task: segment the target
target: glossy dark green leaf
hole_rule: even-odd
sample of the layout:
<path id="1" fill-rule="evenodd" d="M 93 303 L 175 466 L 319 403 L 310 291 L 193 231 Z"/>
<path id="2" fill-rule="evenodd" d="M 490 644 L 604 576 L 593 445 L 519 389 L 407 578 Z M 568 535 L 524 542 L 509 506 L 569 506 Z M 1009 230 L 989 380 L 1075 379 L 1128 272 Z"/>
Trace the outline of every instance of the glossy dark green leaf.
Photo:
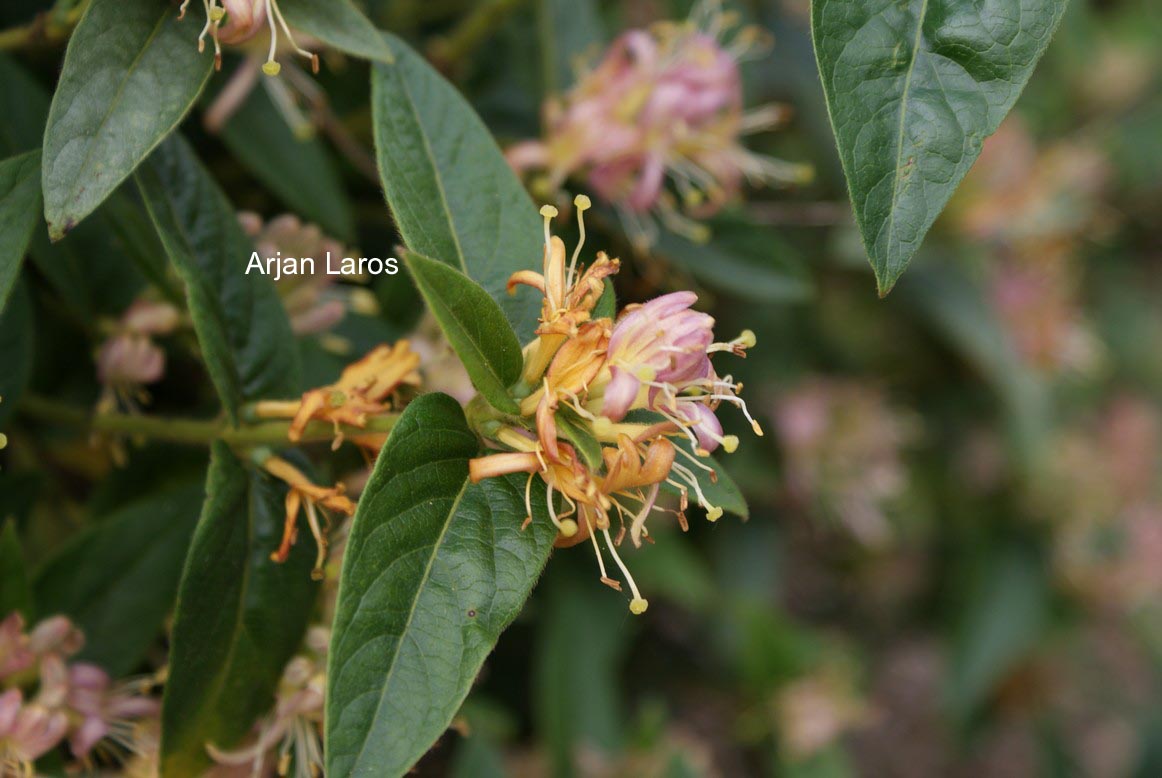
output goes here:
<path id="1" fill-rule="evenodd" d="M 268 92 L 267 80 L 259 83 L 221 128 L 220 137 L 240 163 L 269 188 L 285 205 L 308 221 L 316 222 L 325 233 L 340 240 L 353 241 L 355 237 L 354 217 L 340 178 L 324 144 L 316 137 L 301 137 L 290 127 L 277 109 Z"/>
<path id="2" fill-rule="evenodd" d="M 518 614 L 550 552 L 555 532 L 545 512 L 543 490 L 534 490 L 533 521 L 525 530 L 524 477 L 503 477 L 472 484 L 468 478 L 468 461 L 480 448 L 455 400 L 433 393 L 412 401 L 394 428 L 362 498 L 351 528 L 341 578 L 329 663 L 326 736 L 328 777 L 339 778 L 356 775 L 395 776 L 404 774 L 448 726 L 504 627 Z"/>
<path id="3" fill-rule="evenodd" d="M 0 313 L 2 313 L 18 274 L 40 211 L 40 154 L 36 150 L 0 162 Z"/>
<path id="4" fill-rule="evenodd" d="M 286 662 L 299 650 L 319 587 L 310 578 L 315 553 L 310 540 L 296 544 L 287 563 L 277 564 L 269 556 L 278 545 L 283 523 L 285 487 L 238 460 L 225 444 L 214 444 L 205 490 L 206 500 L 182 571 L 172 636 L 168 679 L 163 700 L 161 757 L 162 775 L 200 775 L 208 763 L 207 742 L 228 749 L 247 735 L 253 722 L 273 706 L 274 692 Z"/>
<path id="5" fill-rule="evenodd" d="M 429 308 L 465 367 L 474 385 L 493 406 L 505 412 L 517 413 L 519 408 L 506 389 L 520 378 L 523 362 L 520 345 L 499 306 L 479 284 L 443 262 L 407 251 L 404 262 Z"/>
<path id="6" fill-rule="evenodd" d="M 600 443 L 586 428 L 578 417 L 572 416 L 559 412 L 556 416 L 557 430 L 559 435 L 570 442 L 577 450 L 588 467 L 595 472 L 600 471 L 604 464 Z"/>
<path id="7" fill-rule="evenodd" d="M 15 611 L 19 611 L 30 624 L 34 617 L 34 600 L 21 545 L 15 522 L 12 518 L 0 515 L 0 620 Z"/>
<path id="8" fill-rule="evenodd" d="M 159 147 L 137 173 L 138 186 L 167 252 L 186 285 L 191 315 L 208 369 L 228 416 L 234 420 L 243 401 L 288 396 L 298 390 L 298 353 L 284 308 L 270 277 L 246 271 L 253 247 L 238 224 L 234 209 L 184 141 L 175 137 Z"/>
<path id="9" fill-rule="evenodd" d="M 280 0 L 279 6 L 291 27 L 300 30 L 330 47 L 361 58 L 387 63 L 393 62 L 392 50 L 377 29 L 350 0 Z"/>
<path id="10" fill-rule="evenodd" d="M 397 58 L 395 66 L 375 65 L 371 82 L 378 165 L 387 200 L 407 248 L 454 266 L 481 284 L 500 304 L 522 342 L 532 339 L 540 309 L 540 298 L 526 289 L 511 297 L 505 291 L 508 278 L 516 270 L 540 268 L 542 260 L 543 228 L 535 206 L 483 123 L 458 91 L 401 40 L 388 36 Z"/>
<path id="11" fill-rule="evenodd" d="M 1020 94 L 1064 13 L 1065 0 L 999 0 L 989 3 L 943 0 L 817 0 L 812 3 L 812 30 L 821 78 L 857 222 L 882 295 L 889 291 L 919 247 L 922 239 L 980 152 L 984 139 L 995 131 Z"/>
<path id="12" fill-rule="evenodd" d="M 203 492 L 202 482 L 189 482 L 137 499 L 108 516 L 101 517 L 58 549 L 37 572 L 35 583 L 36 600 L 42 614 L 64 613 L 85 631 L 86 640 L 80 658 L 98 664 L 117 678 L 132 672 L 153 641 L 161 634 L 163 622 L 173 608 L 183 561 L 198 518 Z"/>
<path id="13" fill-rule="evenodd" d="M 198 23 L 191 18 L 179 23 L 174 6 L 152 0 L 92 0 L 69 42 L 44 137 L 43 182 L 46 220 L 52 240 L 58 240 L 106 199 L 180 122 L 193 104 L 212 71 L 212 56 L 197 53 Z"/>

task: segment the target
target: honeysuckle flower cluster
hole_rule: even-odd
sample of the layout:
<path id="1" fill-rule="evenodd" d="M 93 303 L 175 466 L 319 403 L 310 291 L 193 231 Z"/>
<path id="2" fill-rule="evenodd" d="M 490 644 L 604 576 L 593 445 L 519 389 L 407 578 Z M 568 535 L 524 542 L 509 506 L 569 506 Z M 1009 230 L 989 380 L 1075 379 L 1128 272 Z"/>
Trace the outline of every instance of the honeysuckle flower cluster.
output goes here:
<path id="1" fill-rule="evenodd" d="M 326 657 L 330 636 L 329 628 L 316 626 L 309 631 L 303 652 L 291 659 L 286 666 L 276 693 L 276 703 L 271 713 L 256 724 L 254 742 L 237 750 L 222 750 L 209 743 L 207 749 L 212 759 L 221 766 L 251 766 L 253 775 L 266 774 L 272 764 L 280 777 L 289 775 L 293 765 L 295 778 L 317 778 L 323 774 L 323 757 L 322 736 L 326 675 Z"/>
<path id="2" fill-rule="evenodd" d="M 68 658 L 80 650 L 85 642 L 82 633 L 63 615 L 43 620 L 28 632 L 20 612 L 12 612 L 0 622 L 0 776 L 33 776 L 35 761 L 67 741 L 71 753 L 85 765 L 95 752 L 120 760 L 142 755 L 152 741 L 143 735 L 160 714 L 159 702 L 148 695 L 152 681 L 132 681 L 114 684 L 107 673 L 98 666 L 83 662 L 68 662 Z"/>
<path id="3" fill-rule="evenodd" d="M 724 434 L 715 412 L 722 403 L 737 405 L 750 421 L 756 434 L 763 434 L 738 395 L 741 385 L 717 373 L 709 357 L 722 350 L 742 357 L 755 340 L 752 332 L 726 343 L 713 342 L 714 318 L 691 309 L 697 296 L 679 292 L 625 308 L 616 319 L 593 317 L 607 277 L 617 272 L 620 263 L 601 252 L 586 269 L 578 265 L 585 237 L 583 212 L 591 206 L 589 199 L 579 195 L 576 204 L 582 239 L 567 261 L 565 244 L 549 230 L 556 208 L 543 207 L 545 245 L 542 272 L 521 271 L 510 277 L 510 292 L 520 285 L 532 286 L 544 296 L 537 336 L 525 349 L 519 424 L 497 420 L 487 436 L 504 451 L 470 461 L 470 477 L 475 481 L 504 474 L 529 473 L 525 492 L 528 521 L 532 521 L 531 493 L 537 474 L 546 490 L 549 514 L 558 531 L 557 545 L 568 546 L 590 540 L 596 553 L 602 582 L 620 591 L 621 583 L 608 575 L 599 536 L 632 592 L 631 612 L 643 613 L 648 605 L 616 549 L 628 534 L 635 547 L 650 539 L 646 519 L 660 507 L 659 493 L 666 483 L 682 496 L 675 514 L 685 528 L 684 512 L 691 492 L 713 522 L 724 512 L 707 498 L 699 484 L 699 471 L 714 480 L 715 470 L 703 460 L 719 447 L 729 452 L 738 447 L 737 437 Z M 585 458 L 579 436 L 599 445 L 600 461 Z"/>
<path id="4" fill-rule="evenodd" d="M 222 62 L 222 45 L 240 45 L 254 38 L 265 24 L 269 29 L 270 40 L 267 58 L 261 69 L 267 76 L 277 76 L 282 68 L 276 59 L 280 28 L 292 50 L 310 61 L 313 72 L 317 73 L 319 69 L 318 55 L 299 47 L 279 7 L 278 0 L 202 0 L 207 20 L 198 38 L 198 52 L 204 51 L 207 35 L 212 39 L 215 55 L 215 68 L 220 70 Z M 184 18 L 191 0 L 184 0 L 179 9 L 179 19 Z"/>
<path id="5" fill-rule="evenodd" d="M 775 403 L 774 418 L 783 455 L 788 494 L 793 500 L 838 522 L 856 539 L 867 546 L 883 546 L 893 535 L 889 513 L 892 506 L 903 494 L 908 484 L 908 472 L 902 452 L 918 435 L 916 419 L 889 404 L 880 389 L 861 382 L 814 378 L 783 394 Z"/>
<path id="6" fill-rule="evenodd" d="M 254 404 L 253 413 L 258 419 L 291 419 L 288 437 L 291 442 L 299 442 L 308 423 L 313 420 L 324 421 L 333 425 L 335 433 L 332 448 L 337 450 L 344 440 L 343 426 L 364 428 L 370 418 L 390 411 L 393 407 L 392 397 L 404 386 L 418 386 L 420 382 L 418 370 L 420 359 L 407 340 L 401 340 L 392 345 L 381 344 L 359 360 L 347 366 L 336 383 L 306 391 L 299 401 L 264 401 Z M 370 434 L 357 436 L 355 443 L 378 450 L 383 444 L 382 436 Z"/>
<path id="7" fill-rule="evenodd" d="M 155 343 L 154 338 L 171 334 L 180 326 L 182 316 L 179 310 L 173 305 L 143 297 L 135 301 L 118 320 L 109 326 L 107 336 L 98 349 L 96 356 L 97 376 L 104 389 L 99 404 L 101 410 L 111 410 L 122 404 L 133 409 L 148 399 L 143 386 L 158 382 L 164 376 L 166 359 L 164 350 Z"/>
<path id="8" fill-rule="evenodd" d="M 315 335 L 329 331 L 351 311 L 370 314 L 378 314 L 378 306 L 372 293 L 363 287 L 335 283 L 333 274 L 283 274 L 276 283 L 294 333 L 298 335 Z M 302 222 L 298 217 L 291 214 L 280 215 L 266 222 L 256 213 L 245 211 L 238 214 L 239 223 L 254 243 L 255 249 L 263 257 L 283 256 L 317 258 L 321 264 L 325 256 L 342 257 L 349 253 L 340 242 L 324 234 L 317 225 Z"/>
<path id="9" fill-rule="evenodd" d="M 745 135 L 779 126 L 787 112 L 776 105 L 745 111 L 739 63 L 763 50 L 766 36 L 756 27 L 740 27 L 735 14 L 724 12 L 718 0 L 702 0 L 685 22 L 661 22 L 646 30 L 629 30 L 616 40 L 597 64 L 580 75 L 576 85 L 563 97 L 549 99 L 544 108 L 544 139 L 513 145 L 506 155 L 517 171 L 544 171 L 540 187 L 555 192 L 570 176 L 580 179 L 605 202 L 615 205 L 638 243 L 649 244 L 656 232 L 655 216 L 671 229 L 697 239 L 705 239 L 706 229 L 689 218 L 710 215 L 739 193 L 745 180 L 754 183 L 791 183 L 809 180 L 811 169 L 752 153 L 740 141 Z"/>

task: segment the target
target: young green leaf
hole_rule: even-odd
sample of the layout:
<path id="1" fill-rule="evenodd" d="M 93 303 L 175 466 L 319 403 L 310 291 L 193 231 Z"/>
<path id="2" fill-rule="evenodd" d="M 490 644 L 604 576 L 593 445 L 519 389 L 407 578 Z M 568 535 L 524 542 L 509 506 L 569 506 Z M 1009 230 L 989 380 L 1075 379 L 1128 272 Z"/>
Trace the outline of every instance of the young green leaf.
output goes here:
<path id="1" fill-rule="evenodd" d="M 194 20 L 179 22 L 173 5 L 152 0 L 92 0 L 69 42 L 44 137 L 43 182 L 46 219 L 51 239 L 59 240 L 104 200 L 180 122 L 193 104 L 210 75 L 213 58 L 198 53 L 196 42 L 198 27 Z"/>
<path id="2" fill-rule="evenodd" d="M 169 256 L 187 286 L 190 310 L 209 373 L 229 418 L 234 421 L 243 401 L 292 395 L 298 388 L 298 353 L 287 316 L 272 282 L 263 274 L 246 272 L 253 248 L 239 226 L 234 209 L 184 141 L 176 136 L 160 146 L 135 176 L 149 212 Z"/>
<path id="3" fill-rule="evenodd" d="M 428 394 L 408 405 L 382 452 L 352 524 L 341 579 L 329 663 L 326 713 L 327 775 L 336 778 L 358 775 L 395 776 L 404 774 L 449 725 L 499 635 L 520 610 L 551 550 L 555 529 L 545 514 L 544 489 L 533 489 L 533 522 L 525 529 L 524 477 L 493 478 L 473 485 L 468 478 L 468 460 L 478 452 L 478 441 L 467 425 L 459 405 L 446 395 Z"/>
<path id="4" fill-rule="evenodd" d="M 506 295 L 507 278 L 517 270 L 541 267 L 543 229 L 537 210 L 482 121 L 455 88 L 403 42 L 387 36 L 397 59 L 395 66 L 375 65 L 372 78 L 372 103 L 378 163 L 386 197 L 402 237 L 409 249 L 449 264 L 480 283 L 498 301 L 516 332 L 530 340 L 540 311 L 540 300 L 533 294 Z"/>
<path id="5" fill-rule="evenodd" d="M 812 4 L 812 29 L 818 66 L 856 218 L 881 294 L 887 293 L 905 269 L 938 214 L 978 156 L 985 138 L 994 132 L 1019 96 L 1063 15 L 1066 4 L 1063 0 L 1001 0 L 986 4 L 956 0 L 815 0 Z"/>
<path id="6" fill-rule="evenodd" d="M 299 542 L 284 565 L 270 560 L 270 554 L 278 545 L 283 523 L 285 488 L 271 478 L 245 466 L 224 444 L 214 443 L 205 491 L 207 498 L 185 561 L 178 594 L 162 714 L 161 770 L 164 775 L 200 775 L 208 764 L 207 743 L 229 749 L 246 736 L 255 720 L 272 707 L 275 688 L 286 663 L 300 647 L 318 588 L 310 576 L 315 552 L 310 542 Z"/>
<path id="7" fill-rule="evenodd" d="M 80 658 L 96 663 L 118 678 L 132 671 L 161 632 L 163 622 L 172 609 L 185 554 L 198 519 L 203 483 L 196 482 L 166 489 L 141 498 L 90 525 L 58 549 L 35 576 L 36 600 L 42 614 L 64 613 L 85 631 L 86 640 Z"/>
<path id="8" fill-rule="evenodd" d="M 474 385 L 496 409 L 517 414 L 519 408 L 508 392 L 508 388 L 519 379 L 523 364 L 520 344 L 497 304 L 481 286 L 455 269 L 439 261 L 410 252 L 405 252 L 404 262 L 429 308 L 465 367 Z"/>
<path id="9" fill-rule="evenodd" d="M 615 319 L 617 314 L 617 308 L 616 291 L 610 279 L 606 278 L 604 281 L 604 286 L 602 294 L 593 309 L 592 314 L 592 319 L 606 318 Z"/>
<path id="10" fill-rule="evenodd" d="M 0 162 L 0 314 L 4 310 L 8 296 L 14 285 L 40 211 L 40 152 L 33 151 Z"/>
<path id="11" fill-rule="evenodd" d="M 290 26 L 307 34 L 330 47 L 361 58 L 391 64 L 394 60 L 391 48 L 372 23 L 350 0 L 280 0 L 279 6 Z"/>
<path id="12" fill-rule="evenodd" d="M 34 601 L 15 521 L 8 517 L 0 516 L 0 620 L 15 611 L 19 611 L 28 623 L 34 618 Z"/>

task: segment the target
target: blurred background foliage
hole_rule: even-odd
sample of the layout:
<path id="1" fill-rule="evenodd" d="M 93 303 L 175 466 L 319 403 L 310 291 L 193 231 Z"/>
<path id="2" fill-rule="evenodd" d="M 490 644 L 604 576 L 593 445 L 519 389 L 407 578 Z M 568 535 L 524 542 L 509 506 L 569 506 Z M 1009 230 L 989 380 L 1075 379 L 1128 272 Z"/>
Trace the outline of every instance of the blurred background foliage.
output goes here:
<path id="1" fill-rule="evenodd" d="M 815 181 L 791 190 L 759 190 L 715 221 L 708 245 L 666 234 L 650 252 L 636 255 L 613 218 L 597 209 L 591 243 L 627 260 L 616 286 L 622 303 L 694 287 L 724 334 L 750 327 L 760 343 L 736 370 L 768 434 L 749 437 L 726 464 L 751 501 L 750 521 L 692 522 L 688 534 L 657 529 L 658 543 L 633 556 L 640 584 L 652 593 L 649 616 L 632 619 L 621 599 L 596 585 L 585 553 L 557 552 L 521 618 L 504 634 L 455 727 L 419 766 L 419 774 L 486 775 L 1158 775 L 1162 769 L 1162 492 L 1162 347 L 1162 18 L 1156 0 L 1076 0 L 1013 114 L 992 139 L 896 290 L 880 301 L 853 223 L 814 66 L 805 0 L 754 0 L 736 8 L 775 35 L 771 53 L 745 65 L 750 105 L 777 101 L 794 111 L 786 128 L 754 137 L 753 148 L 815 167 Z M 211 94 L 185 132 L 237 206 L 269 218 L 289 211 L 347 245 L 384 257 L 398 243 L 369 161 L 371 129 L 365 63 L 329 57 L 316 82 L 263 80 L 234 114 L 218 123 Z M 368 16 L 426 52 L 464 92 L 503 145 L 540 134 L 540 101 L 572 79 L 574 57 L 596 52 L 620 30 L 686 14 L 683 2 L 369 0 Z M 0 476 L 0 513 L 17 520 L 38 596 L 73 602 L 93 654 L 123 672 L 158 652 L 51 585 L 53 566 L 69 565 L 67 538 L 133 525 L 146 500 L 189 491 L 205 462 L 203 453 L 158 446 L 98 446 L 28 420 L 8 423 L 13 406 L 0 403 L 0 419 L 13 429 Z M 61 245 L 35 239 L 31 264 L 0 324 L 0 396 L 19 387 L 91 407 L 101 393 L 91 358 L 107 327 L 149 282 L 166 294 L 167 271 L 147 279 L 140 269 L 161 255 L 130 192 L 120 192 Z M 332 331 L 302 339 L 307 387 L 324 384 L 371 345 L 415 330 L 421 307 L 402 274 L 369 285 L 377 305 L 354 305 Z M 59 51 L 47 44 L 0 56 L 0 151 L 4 157 L 38 146 Z M 167 341 L 167 375 L 150 389 L 152 413 L 213 411 L 213 397 L 188 349 Z M 0 27 L 23 23 L 43 5 L 39 0 L 9 0 L 0 7 Z M 337 474 L 363 466 L 355 454 L 329 463 Z M 181 537 L 158 541 L 163 556 L 183 547 Z"/>

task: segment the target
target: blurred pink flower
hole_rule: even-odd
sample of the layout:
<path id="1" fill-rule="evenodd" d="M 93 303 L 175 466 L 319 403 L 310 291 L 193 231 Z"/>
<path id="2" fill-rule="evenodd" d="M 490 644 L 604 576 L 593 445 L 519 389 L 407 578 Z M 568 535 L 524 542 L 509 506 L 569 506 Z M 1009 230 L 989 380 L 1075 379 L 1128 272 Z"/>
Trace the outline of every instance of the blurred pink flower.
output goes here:
<path id="1" fill-rule="evenodd" d="M 821 510 L 823 515 L 836 518 L 858 541 L 874 547 L 888 542 L 892 534 L 888 513 L 890 506 L 905 493 L 909 476 L 902 452 L 919 434 L 915 417 L 890 405 L 881 391 L 874 386 L 856 381 L 816 378 L 782 395 L 775 403 L 774 416 L 784 456 L 787 489 L 792 498 Z"/>
<path id="2" fill-rule="evenodd" d="M 61 742 L 68 728 L 68 719 L 64 712 L 51 710 L 37 703 L 24 704 L 21 690 L 13 688 L 0 693 L 0 776 L 34 775 L 33 763 Z"/>
<path id="3" fill-rule="evenodd" d="M 110 328 L 110 334 L 97 350 L 96 361 L 98 381 L 106 388 L 101 401 L 102 406 L 113 406 L 120 400 L 130 407 L 147 397 L 142 387 L 157 382 L 164 377 L 166 361 L 165 352 L 154 342 L 153 337 L 169 335 L 177 329 L 181 321 L 181 313 L 172 304 L 141 298 L 134 302 Z"/>
<path id="4" fill-rule="evenodd" d="M 755 27 L 738 28 L 733 15 L 724 13 L 718 0 L 702 0 L 686 22 L 661 22 L 646 30 L 630 30 L 616 39 L 597 65 L 579 76 L 577 84 L 562 98 L 547 101 L 544 112 L 545 140 L 520 143 L 507 150 L 508 161 L 519 171 L 545 170 L 548 188 L 556 191 L 570 176 L 578 176 L 606 202 L 616 205 L 639 241 L 649 242 L 656 228 L 648 214 L 655 214 L 671 229 L 702 239 L 706 231 L 679 212 L 705 217 L 739 194 L 745 179 L 755 183 L 794 183 L 810 180 L 810 167 L 786 163 L 750 152 L 740 143 L 743 135 L 776 127 L 787 113 L 775 105 L 745 113 L 739 63 L 761 49 L 764 35 Z M 681 196 L 680 204 L 664 184 L 668 178 Z"/>

